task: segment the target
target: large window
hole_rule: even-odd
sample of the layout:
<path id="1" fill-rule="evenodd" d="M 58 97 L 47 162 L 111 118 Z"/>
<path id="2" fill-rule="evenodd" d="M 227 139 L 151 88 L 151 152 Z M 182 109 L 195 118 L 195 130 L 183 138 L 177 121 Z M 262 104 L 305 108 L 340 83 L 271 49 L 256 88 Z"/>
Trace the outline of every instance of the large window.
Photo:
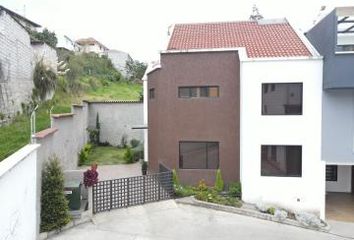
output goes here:
<path id="1" fill-rule="evenodd" d="M 302 115 L 302 101 L 303 83 L 262 83 L 262 115 Z"/>
<path id="2" fill-rule="evenodd" d="M 198 87 L 195 86 L 191 87 L 179 87 L 178 90 L 178 97 L 181 98 L 194 98 L 213 97 L 219 97 L 219 87 L 217 86 L 200 86 Z"/>
<path id="3" fill-rule="evenodd" d="M 179 143 L 179 168 L 186 169 L 217 169 L 219 166 L 219 142 L 194 142 L 184 141 Z"/>
<path id="4" fill-rule="evenodd" d="M 155 97 L 155 89 L 154 88 L 150 88 L 149 91 L 149 99 L 154 99 Z"/>
<path id="5" fill-rule="evenodd" d="M 268 176 L 291 177 L 301 177 L 302 173 L 302 146 L 293 146 L 271 145 L 261 145 L 261 176 Z"/>
<path id="6" fill-rule="evenodd" d="M 338 169 L 337 165 L 326 165 L 326 181 L 337 181 Z"/>

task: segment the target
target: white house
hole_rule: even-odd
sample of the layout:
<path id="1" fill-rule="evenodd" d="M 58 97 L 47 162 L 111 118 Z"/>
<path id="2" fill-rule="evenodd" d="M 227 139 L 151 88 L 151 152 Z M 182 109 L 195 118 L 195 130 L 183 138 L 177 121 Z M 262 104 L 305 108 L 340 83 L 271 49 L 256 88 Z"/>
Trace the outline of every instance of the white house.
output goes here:
<path id="1" fill-rule="evenodd" d="M 84 53 L 95 53 L 101 56 L 102 55 L 107 51 L 109 50 L 107 47 L 95 39 L 91 37 L 89 38 L 84 38 L 76 40 L 76 42 L 79 46 L 79 52 Z"/>

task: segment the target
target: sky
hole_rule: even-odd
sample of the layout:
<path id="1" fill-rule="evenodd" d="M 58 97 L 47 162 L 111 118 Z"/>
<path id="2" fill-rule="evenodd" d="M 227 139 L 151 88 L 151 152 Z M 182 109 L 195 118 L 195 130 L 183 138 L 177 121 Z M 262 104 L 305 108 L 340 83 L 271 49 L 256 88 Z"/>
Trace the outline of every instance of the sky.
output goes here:
<path id="1" fill-rule="evenodd" d="M 230 21 L 247 20 L 252 12 L 252 6 L 256 4 L 261 14 L 266 18 L 281 18 L 285 17 L 300 29 L 305 30 L 309 28 L 319 12 L 321 6 L 337 4 L 341 6 L 354 5 L 354 0 L 295 0 L 291 1 L 285 0 L 123 0 L 4 0 L 0 0 L 0 4 L 18 13 L 58 34 L 66 35 L 75 40 L 79 38 L 93 37 L 111 49 L 121 50 L 127 52 L 135 59 L 146 62 L 156 60 L 160 50 L 166 50 L 169 26 L 176 23 L 184 23 Z"/>

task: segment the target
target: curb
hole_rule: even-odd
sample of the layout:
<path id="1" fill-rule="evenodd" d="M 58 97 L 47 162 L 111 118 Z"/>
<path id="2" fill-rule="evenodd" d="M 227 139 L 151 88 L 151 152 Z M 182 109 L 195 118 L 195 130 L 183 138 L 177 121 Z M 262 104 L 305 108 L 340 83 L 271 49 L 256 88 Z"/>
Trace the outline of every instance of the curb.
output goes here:
<path id="1" fill-rule="evenodd" d="M 206 208 L 224 212 L 233 213 L 246 216 L 275 222 L 288 225 L 299 227 L 312 230 L 329 233 L 328 232 L 330 231 L 330 227 L 326 222 L 326 226 L 322 228 L 316 228 L 304 225 L 295 220 L 290 219 L 286 219 L 282 221 L 280 221 L 272 215 L 248 209 L 240 208 L 239 208 L 211 203 L 198 200 L 193 197 L 185 197 L 187 198 L 183 198 L 175 199 L 176 203 L 181 204 L 194 206 Z"/>
<path id="2" fill-rule="evenodd" d="M 55 230 L 48 232 L 43 232 L 39 234 L 39 240 L 43 240 L 50 239 L 51 237 L 60 233 L 67 230 L 79 225 L 90 222 L 92 222 L 92 218 L 88 216 L 84 216 L 83 218 L 79 219 L 74 219 L 66 225 L 59 230 Z"/>

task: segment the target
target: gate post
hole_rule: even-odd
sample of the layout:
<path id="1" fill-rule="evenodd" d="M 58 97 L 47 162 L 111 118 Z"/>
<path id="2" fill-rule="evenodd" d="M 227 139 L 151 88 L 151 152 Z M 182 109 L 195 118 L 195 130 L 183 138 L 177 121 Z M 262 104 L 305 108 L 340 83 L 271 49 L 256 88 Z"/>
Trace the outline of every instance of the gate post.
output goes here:
<path id="1" fill-rule="evenodd" d="M 91 218 L 93 216 L 94 208 L 93 203 L 94 205 L 93 194 L 93 186 L 89 186 L 91 187 L 88 187 L 88 213 Z"/>

